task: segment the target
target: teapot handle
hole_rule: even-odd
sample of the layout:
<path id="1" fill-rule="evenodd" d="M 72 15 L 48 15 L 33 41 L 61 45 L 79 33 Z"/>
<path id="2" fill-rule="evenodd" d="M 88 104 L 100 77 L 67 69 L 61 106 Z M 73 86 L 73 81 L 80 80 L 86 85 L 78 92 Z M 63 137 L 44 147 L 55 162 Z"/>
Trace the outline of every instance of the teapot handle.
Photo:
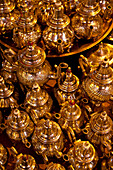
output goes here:
<path id="1" fill-rule="evenodd" d="M 76 141 L 75 133 L 74 133 L 73 129 L 69 126 L 67 130 L 67 132 L 70 142 L 73 143 L 73 141 Z"/>
<path id="2" fill-rule="evenodd" d="M 80 55 L 79 62 L 81 68 L 81 67 L 82 71 L 83 72 L 84 76 L 87 76 L 86 70 L 85 67 L 88 68 L 89 67 L 90 68 L 89 63 L 88 63 L 88 59 L 84 56 L 83 55 Z M 84 66 L 85 66 L 85 67 Z"/>
<path id="3" fill-rule="evenodd" d="M 101 139 L 101 143 L 109 150 L 113 149 L 112 148 L 112 144 L 110 140 L 104 140 L 102 136 Z"/>

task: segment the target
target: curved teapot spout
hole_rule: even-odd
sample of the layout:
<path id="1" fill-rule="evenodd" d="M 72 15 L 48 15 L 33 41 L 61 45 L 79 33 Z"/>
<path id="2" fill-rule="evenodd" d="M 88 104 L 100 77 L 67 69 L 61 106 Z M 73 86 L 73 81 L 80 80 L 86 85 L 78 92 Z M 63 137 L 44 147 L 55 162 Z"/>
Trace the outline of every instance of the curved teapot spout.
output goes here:
<path id="1" fill-rule="evenodd" d="M 102 138 L 101 137 L 101 141 L 104 146 L 109 150 L 113 149 L 112 148 L 112 144 L 110 140 L 105 140 Z"/>
<path id="2" fill-rule="evenodd" d="M 58 79 L 61 75 L 61 69 L 64 68 L 68 68 L 68 64 L 63 62 L 59 64 L 59 66 L 56 65 L 54 66 L 57 70 L 56 74 L 55 72 L 50 72 L 49 77 L 51 79 Z"/>
<path id="3" fill-rule="evenodd" d="M 73 140 L 75 143 L 76 139 L 75 134 L 72 128 L 69 126 L 67 130 L 68 136 L 71 143 L 73 143 Z"/>
<path id="4" fill-rule="evenodd" d="M 9 148 L 10 149 L 10 153 L 14 156 L 13 157 L 17 159 L 18 152 L 15 147 L 11 146 L 13 147 Z"/>
<path id="5" fill-rule="evenodd" d="M 90 71 L 90 65 L 87 58 L 85 56 L 81 55 L 80 54 L 79 63 L 81 68 L 84 75 L 85 76 L 87 76 L 87 72 L 85 68 L 88 68 Z"/>

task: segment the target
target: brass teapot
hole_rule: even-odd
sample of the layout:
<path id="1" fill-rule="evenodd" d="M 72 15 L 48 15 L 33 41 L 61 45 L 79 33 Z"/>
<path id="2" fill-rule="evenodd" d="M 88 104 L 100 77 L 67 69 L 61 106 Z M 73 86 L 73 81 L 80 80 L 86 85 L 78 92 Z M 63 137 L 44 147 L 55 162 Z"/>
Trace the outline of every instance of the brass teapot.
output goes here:
<path id="1" fill-rule="evenodd" d="M 112 63 L 111 55 L 113 55 L 113 51 L 112 53 L 110 47 L 106 44 L 102 42 L 99 44 L 99 45 L 98 49 L 92 53 L 91 53 L 89 57 L 88 58 L 84 57 L 86 56 L 80 55 L 79 62 L 80 65 L 83 73 L 84 73 L 85 77 L 87 74 L 87 70 L 90 70 L 90 72 L 94 71 L 104 60 L 106 58 L 110 59 L 109 60 L 109 64 L 113 64 Z"/>
<path id="2" fill-rule="evenodd" d="M 13 0 L 1 0 L 0 3 L 0 34 L 3 33 L 7 32 L 8 30 L 12 30 L 14 26 L 14 23 L 16 19 L 16 15 L 15 17 L 13 12 L 15 11 L 13 11 L 15 7 L 15 4 Z"/>
<path id="3" fill-rule="evenodd" d="M 17 66 L 17 76 L 19 80 L 19 82 L 25 86 L 32 87 L 33 83 L 36 82 L 41 86 L 49 80 L 49 78 L 57 79 L 60 75 L 61 66 L 62 67 L 67 67 L 67 65 L 66 63 L 60 64 L 59 65 L 57 68 L 57 73 L 51 71 L 51 67 L 49 63 L 46 59 L 46 54 L 44 50 L 36 45 L 36 44 L 28 42 L 28 47 L 27 47 L 21 51 L 18 55 L 18 60 L 19 64 Z"/>
<path id="4" fill-rule="evenodd" d="M 109 60 L 106 58 L 105 58 L 102 64 L 99 65 L 93 72 L 89 73 L 87 77 L 83 80 L 82 85 L 83 88 L 85 92 L 91 100 L 92 101 L 101 103 L 102 102 L 112 100 L 113 92 L 112 88 L 113 84 L 113 73 L 112 69 L 109 65 Z"/>
<path id="5" fill-rule="evenodd" d="M 84 141 L 78 140 L 74 142 L 74 146 L 73 147 L 69 149 L 68 153 L 65 156 L 64 154 L 64 159 L 65 161 L 69 161 L 70 165 L 71 163 L 70 169 L 74 170 L 76 169 L 79 170 L 77 169 L 85 170 L 83 169 L 88 170 L 90 170 L 94 169 L 98 161 L 98 156 L 96 151 L 95 150 L 95 149 L 92 144 L 89 143 L 89 141 Z"/>
<path id="6" fill-rule="evenodd" d="M 78 77 L 73 74 L 71 70 L 71 67 L 67 67 L 69 68 L 66 71 L 66 73 L 62 72 L 60 77 L 58 79 L 58 88 L 55 88 L 54 91 L 55 96 L 59 104 L 66 102 L 64 101 L 75 100 L 76 98 L 76 93 L 78 89 L 79 84 L 79 80 Z"/>
<path id="7" fill-rule="evenodd" d="M 24 11 L 20 12 L 21 14 L 21 15 L 16 25 L 15 24 L 15 28 L 13 30 L 13 41 L 16 43 L 17 47 L 21 48 L 25 47 L 28 43 L 29 41 L 36 42 L 38 41 L 41 36 L 41 31 L 40 27 L 37 23 L 37 18 L 33 11 L 27 11 L 29 12 Z M 22 2 L 23 4 L 23 1 Z"/>
<path id="8" fill-rule="evenodd" d="M 7 152 L 3 145 L 0 143 L 0 168 L 1 170 L 5 170 L 5 167 L 4 167 L 7 161 Z"/>
<path id="9" fill-rule="evenodd" d="M 41 25 L 45 25 L 48 23 L 46 23 L 48 19 L 48 18 L 51 14 L 53 12 L 54 4 L 56 1 L 57 0 L 37 0 L 39 1 L 36 5 L 36 13 L 38 20 L 41 24 Z"/>
<path id="10" fill-rule="evenodd" d="M 72 26 L 75 31 L 75 34 L 78 39 L 82 39 L 83 38 L 88 39 L 92 39 L 92 38 L 94 39 L 99 36 L 100 36 L 102 31 L 103 25 L 103 21 L 100 15 L 99 14 L 100 10 L 101 10 L 99 5 L 100 4 L 95 1 L 85 0 L 87 1 L 82 1 L 77 7 L 76 11 L 77 13 L 73 16 L 72 21 Z"/>
<path id="11" fill-rule="evenodd" d="M 102 161 L 101 166 L 101 170 L 112 170 L 113 168 L 113 151 L 111 151 L 110 155 L 105 159 Z"/>
<path id="12" fill-rule="evenodd" d="M 49 170 L 65 170 L 65 168 L 61 165 L 58 163 L 54 163 L 52 162 L 48 164 L 46 169 Z"/>
<path id="13" fill-rule="evenodd" d="M 79 106 L 76 104 L 74 100 L 70 100 L 68 103 L 68 101 L 64 103 L 62 107 L 61 108 L 60 113 L 56 113 L 55 116 L 58 120 L 58 122 L 62 128 L 63 129 L 69 130 L 68 129 L 68 128 L 72 128 L 72 131 L 73 129 L 76 133 L 80 133 L 81 131 L 81 126 L 83 125 L 84 121 L 84 115 L 81 110 Z"/>
<path id="14" fill-rule="evenodd" d="M 13 170 L 25 170 L 23 169 L 28 170 L 38 170 L 38 165 L 37 165 L 35 160 L 33 156 L 27 154 L 23 154 L 23 153 L 18 154 L 17 150 L 13 147 L 10 148 L 10 153 L 13 155 L 15 160 L 16 160 L 15 165 L 15 169 Z"/>
<path id="15" fill-rule="evenodd" d="M 39 83 L 34 83 L 32 89 L 33 90 L 29 90 L 26 95 L 26 100 L 25 98 L 24 106 L 26 110 L 30 115 L 35 124 L 37 124 L 37 123 L 39 119 L 40 118 L 46 116 L 44 117 L 50 118 L 51 116 L 51 114 L 49 113 L 51 109 L 52 105 L 53 102 L 51 98 L 47 92 L 46 90 L 39 88 L 41 87 L 37 84 Z"/>
<path id="16" fill-rule="evenodd" d="M 64 13 L 64 8 L 61 2 L 56 2 L 54 7 L 53 14 L 48 18 L 47 23 L 48 27 L 43 31 L 43 38 L 47 48 L 51 51 L 54 50 L 58 53 L 62 53 L 66 50 L 68 50 L 69 51 L 73 45 L 72 43 L 74 38 L 74 32 L 70 25 L 70 18 L 66 15 Z"/>
<path id="17" fill-rule="evenodd" d="M 51 157 L 54 155 L 58 158 L 62 157 L 62 152 L 61 152 L 64 146 L 64 136 L 60 127 L 57 123 L 51 120 L 47 119 L 48 120 L 42 119 L 39 122 L 38 120 L 37 126 L 35 128 L 34 133 L 32 137 L 32 142 L 34 149 L 35 150 L 37 154 L 41 154 L 43 157 L 45 162 L 48 162 L 48 156 Z"/>
<path id="18" fill-rule="evenodd" d="M 5 108 L 3 109 L 17 106 L 17 102 L 15 98 L 14 99 L 15 91 L 14 93 L 14 88 L 13 84 L 9 81 L 4 81 L 3 77 L 1 75 L 0 78 L 0 108 Z"/>
<path id="19" fill-rule="evenodd" d="M 101 146 L 102 151 L 104 152 L 104 148 L 107 148 L 108 150 L 108 151 L 112 149 L 112 144 L 111 139 L 113 135 L 113 123 L 112 119 L 108 116 L 106 112 L 105 111 L 100 113 L 96 112 L 93 114 L 91 116 L 89 123 L 88 122 L 86 126 L 83 130 L 83 133 L 86 134 L 86 135 L 88 139 L 89 140 L 93 143 L 97 145 Z"/>
<path id="20" fill-rule="evenodd" d="M 27 139 L 32 133 L 34 129 L 34 125 L 32 121 L 31 121 L 29 116 L 26 112 L 22 111 L 21 111 L 16 108 L 17 109 L 12 109 L 11 114 L 7 117 L 6 124 L 6 132 L 10 139 L 12 139 L 12 141 L 18 141 L 22 140 L 23 144 L 24 143 L 26 147 L 30 148 L 31 146 L 30 142 Z"/>

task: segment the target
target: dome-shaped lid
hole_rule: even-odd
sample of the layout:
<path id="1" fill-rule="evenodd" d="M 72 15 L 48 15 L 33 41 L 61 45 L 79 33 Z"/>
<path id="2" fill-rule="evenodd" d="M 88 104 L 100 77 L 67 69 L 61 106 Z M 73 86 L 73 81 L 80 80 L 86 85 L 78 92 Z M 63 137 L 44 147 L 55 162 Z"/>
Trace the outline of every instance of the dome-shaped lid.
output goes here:
<path id="1" fill-rule="evenodd" d="M 30 155 L 23 154 L 25 155 L 21 154 L 20 154 L 17 156 L 17 160 L 15 169 L 18 170 L 25 170 L 23 169 L 28 170 L 34 170 L 36 166 L 36 164 L 35 159 Z"/>
<path id="2" fill-rule="evenodd" d="M 69 25 L 70 23 L 70 18 L 66 15 L 64 13 L 64 8 L 61 2 L 59 0 L 57 3 L 56 1 L 54 8 L 53 15 L 48 18 L 47 25 L 52 28 L 55 29 L 62 29 Z"/>
<path id="3" fill-rule="evenodd" d="M 107 59 L 104 59 L 103 63 L 99 65 L 95 71 L 88 75 L 90 76 L 88 77 L 83 81 L 82 85 L 84 89 L 87 93 L 89 97 L 93 100 L 106 101 L 110 100 L 111 96 L 112 98 L 113 92 L 112 88 L 113 78 L 113 73 L 112 69 L 109 65 L 109 63 Z"/>
<path id="4" fill-rule="evenodd" d="M 104 45 L 104 44 L 102 41 L 99 45 L 99 46 L 98 50 L 97 50 L 89 56 L 88 61 L 93 65 L 94 64 L 95 66 L 95 64 L 99 65 L 99 63 L 103 61 L 105 58 L 109 58 L 110 56 L 110 48 L 109 50 L 108 46 Z"/>
<path id="5" fill-rule="evenodd" d="M 0 165 L 4 165 L 6 163 L 7 159 L 7 152 L 3 145 L 1 143 L 0 145 Z"/>
<path id="6" fill-rule="evenodd" d="M 29 41 L 28 46 L 27 48 L 22 50 L 19 54 L 18 58 L 19 62 L 22 66 L 31 68 L 40 66 L 41 65 L 42 65 L 45 60 L 46 56 L 45 51 L 41 48 L 37 46 L 35 45 L 37 44 L 31 43 Z"/>
<path id="7" fill-rule="evenodd" d="M 12 110 L 11 114 L 8 116 L 7 121 L 8 126 L 16 130 L 21 130 L 26 128 L 29 124 L 30 119 L 27 113 L 19 110 L 17 109 L 13 109 L 15 110 Z"/>
<path id="8" fill-rule="evenodd" d="M 15 7 L 14 1 L 12 0 L 0 0 L 0 14 L 4 13 L 2 14 L 6 13 L 10 13 Z"/>
<path id="9" fill-rule="evenodd" d="M 83 2 L 78 5 L 76 10 L 79 14 L 79 15 L 91 17 L 97 15 L 100 11 L 101 10 L 99 5 L 100 4 L 94 1 L 88 0 L 84 0 L 86 1 L 81 1 Z"/>
<path id="10" fill-rule="evenodd" d="M 77 140 L 74 144 L 74 156 L 75 158 L 78 162 L 86 164 L 92 162 L 94 160 L 95 154 L 95 150 L 93 146 L 93 145 L 90 144 L 89 141 L 85 141 Z"/>
<path id="11" fill-rule="evenodd" d="M 104 111 L 105 112 L 97 113 L 93 115 L 92 116 L 90 120 L 90 125 L 92 130 L 96 133 L 101 135 L 109 133 L 112 129 L 113 128 L 113 124 L 112 119 L 108 116 L 106 112 Z"/>
<path id="12" fill-rule="evenodd" d="M 10 84 L 6 82 L 5 84 L 3 77 L 0 76 L 0 99 L 7 98 L 11 96 L 13 94 L 14 90 L 14 87 L 11 82 Z"/>
<path id="13" fill-rule="evenodd" d="M 43 119 L 41 119 L 38 123 L 36 128 L 35 129 L 35 134 L 40 142 L 44 144 L 51 144 L 57 142 L 61 136 L 62 132 L 60 126 L 55 122 L 48 119 L 47 120 Z"/>
<path id="14" fill-rule="evenodd" d="M 49 98 L 49 97 L 48 93 L 44 90 L 42 90 L 38 84 L 38 83 L 35 82 L 33 85 L 32 90 L 28 92 L 27 91 L 26 98 L 25 103 L 26 103 L 34 107 L 38 107 L 42 106 L 47 103 L 47 102 Z"/>
<path id="15" fill-rule="evenodd" d="M 76 90 L 77 90 L 77 89 L 79 85 L 79 81 L 78 77 L 75 76 L 72 72 L 70 67 L 69 66 L 66 72 L 67 73 L 62 76 L 60 76 L 62 77 L 58 79 L 58 86 L 62 91 L 67 92 L 72 92 Z"/>
<path id="16" fill-rule="evenodd" d="M 51 163 L 47 165 L 47 170 L 65 170 L 65 168 L 61 165 L 60 164 L 51 162 Z"/>
<path id="17" fill-rule="evenodd" d="M 36 14 L 35 16 L 33 12 L 30 12 L 30 15 L 29 12 L 25 12 L 23 11 L 21 12 L 20 10 L 20 17 L 18 23 L 18 29 L 24 29 L 27 33 L 27 29 L 34 27 L 34 26 L 37 22 L 37 19 Z"/>
<path id="18" fill-rule="evenodd" d="M 61 108 L 60 112 L 62 116 L 64 119 L 68 119 L 69 121 L 73 121 L 79 119 L 81 115 L 81 111 L 80 107 L 76 104 L 75 105 L 75 101 L 73 100 L 70 101 L 65 103 L 65 105 Z"/>

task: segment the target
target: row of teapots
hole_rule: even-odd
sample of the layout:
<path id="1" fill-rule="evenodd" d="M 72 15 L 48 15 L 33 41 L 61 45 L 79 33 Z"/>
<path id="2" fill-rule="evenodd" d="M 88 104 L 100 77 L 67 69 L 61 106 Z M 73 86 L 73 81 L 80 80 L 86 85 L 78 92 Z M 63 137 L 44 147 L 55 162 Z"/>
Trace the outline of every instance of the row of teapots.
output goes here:
<path id="1" fill-rule="evenodd" d="M 110 65 L 111 65 L 113 61 L 112 57 L 113 55 L 113 51 L 112 47 L 109 46 L 109 44 L 105 44 L 101 43 L 99 46 L 98 50 L 97 50 L 88 57 L 88 59 L 81 55 L 79 59 L 80 67 L 81 65 L 82 70 L 86 77 L 84 78 L 82 82 L 79 87 L 79 79 L 72 72 L 70 67 L 68 67 L 68 64 L 64 63 L 60 63 L 59 66 L 54 65 L 57 69 L 57 72 L 52 72 L 51 67 L 47 60 L 44 59 L 46 59 L 46 55 L 43 49 L 42 49 L 35 44 L 33 43 L 29 43 L 28 46 L 17 54 L 16 54 L 11 50 L 10 49 L 3 51 L 3 58 L 5 59 L 2 64 L 2 66 L 1 73 L 5 80 L 10 80 L 13 82 L 18 78 L 20 86 L 21 86 L 23 90 L 23 87 L 30 88 L 32 88 L 34 82 L 36 82 L 41 86 L 47 82 L 50 78 L 55 79 L 57 79 L 58 84 L 57 88 L 55 88 L 54 92 L 59 104 L 64 102 L 70 98 L 76 100 L 82 97 L 86 95 L 95 105 L 107 101 L 112 100 L 113 96 L 113 91 L 112 87 L 113 81 L 112 82 L 113 73 L 112 69 Z M 66 73 L 61 71 L 63 68 L 67 68 Z M 77 91 L 80 94 L 76 95 Z M 89 72 L 87 71 L 90 70 Z"/>
<path id="2" fill-rule="evenodd" d="M 70 18 L 66 15 L 64 13 L 64 8 L 60 0 L 59 2 L 54 2 L 53 9 L 52 7 L 53 12 L 50 13 L 52 13 L 48 19 L 46 17 L 46 23 L 48 26 L 43 32 L 43 37 L 42 35 L 45 45 L 45 47 L 51 51 L 51 50 L 55 50 L 59 53 L 64 53 L 65 49 L 69 51 L 70 49 L 73 45 L 73 41 L 75 37 L 75 33 L 76 33 L 76 37 L 80 39 L 82 38 L 91 39 L 100 36 L 101 33 L 103 28 L 103 20 L 99 14 L 101 9 L 98 3 L 82 1 L 77 8 L 77 12 L 72 19 L 72 28 L 70 25 Z M 11 25 L 10 23 L 10 19 L 8 19 L 6 26 L 7 24 L 11 30 L 13 24 L 14 29 L 13 30 L 13 40 L 17 45 L 17 47 L 21 48 L 27 45 L 27 44 L 31 39 L 33 42 L 37 42 L 41 36 L 41 30 L 38 24 L 37 23 L 37 15 L 39 16 L 45 17 L 44 16 L 42 12 L 42 15 L 40 14 L 42 10 L 47 11 L 49 10 L 44 9 L 44 3 L 47 5 L 49 3 L 50 7 L 52 2 L 43 2 L 39 2 L 39 6 L 35 7 L 38 11 L 36 16 L 33 11 L 26 10 L 25 6 L 27 6 L 21 4 L 22 2 L 20 1 L 16 4 L 20 4 L 19 6 L 20 12 L 16 10 L 14 13 L 15 13 L 16 18 L 12 17 L 11 18 Z M 3 15 L 3 10 L 10 9 L 6 6 L 12 3 L 8 0 L 6 2 L 6 4 L 1 4 L 1 15 Z M 5 26 L 3 26 L 3 32 L 5 28 Z M 12 23 L 14 19 L 14 23 L 12 24 Z M 108 4 L 106 3 L 108 7 L 109 5 Z M 32 2 L 31 5 L 33 6 Z M 90 16 L 89 14 L 90 11 Z M 5 21 L 7 20 L 2 20 Z"/>

